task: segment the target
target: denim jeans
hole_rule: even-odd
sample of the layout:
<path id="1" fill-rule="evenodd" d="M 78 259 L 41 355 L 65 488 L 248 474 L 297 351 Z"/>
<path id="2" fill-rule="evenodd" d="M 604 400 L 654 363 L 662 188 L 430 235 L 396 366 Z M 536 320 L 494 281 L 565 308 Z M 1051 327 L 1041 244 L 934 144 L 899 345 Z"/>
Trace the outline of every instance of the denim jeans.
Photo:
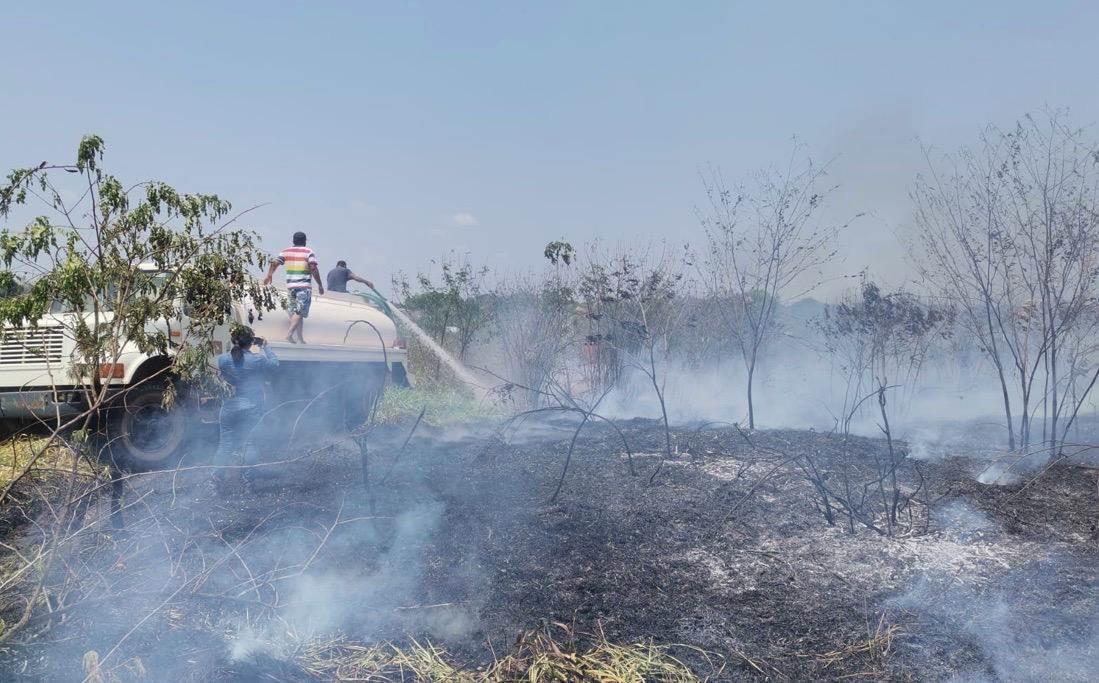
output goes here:
<path id="1" fill-rule="evenodd" d="M 244 461 L 243 455 L 245 450 L 246 442 L 252 431 L 262 416 L 262 411 L 258 408 L 234 409 L 222 408 L 220 415 L 220 431 L 219 442 L 214 465 L 223 466 L 238 464 L 252 464 Z"/>

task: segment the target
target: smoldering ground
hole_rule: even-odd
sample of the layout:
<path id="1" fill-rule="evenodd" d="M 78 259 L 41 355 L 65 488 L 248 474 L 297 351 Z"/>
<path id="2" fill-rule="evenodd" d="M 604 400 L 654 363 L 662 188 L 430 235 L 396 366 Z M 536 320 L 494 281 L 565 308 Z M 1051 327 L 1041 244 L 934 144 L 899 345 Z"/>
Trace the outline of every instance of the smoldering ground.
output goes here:
<path id="1" fill-rule="evenodd" d="M 984 656 L 981 663 L 956 671 L 955 678 L 966 681 L 1033 680 L 1085 681 L 1094 679 L 1094 663 L 1099 655 L 1099 621 L 1094 612 L 1099 579 L 1091 565 L 1093 558 L 1073 551 L 1071 543 L 1056 543 L 1032 558 L 1004 562 L 1010 569 L 988 576 L 934 569 L 919 576 L 910 590 L 888 601 L 892 606 L 914 616 L 919 622 L 940 624 L 944 631 L 973 643 Z M 942 534 L 964 542 L 987 543 L 1002 536 L 1001 524 L 980 510 L 956 499 L 941 507 Z M 918 647 L 951 647 L 935 637 Z"/>
<path id="2" fill-rule="evenodd" d="M 879 483 L 886 444 L 856 434 L 875 434 L 872 412 L 846 437 L 835 429 L 836 388 L 817 356 L 792 354 L 772 359 L 759 387 L 761 422 L 808 428 L 747 433 L 723 423 L 742 422 L 737 368 L 672 368 L 665 374 L 673 456 L 666 460 L 663 425 L 635 415 L 657 412 L 646 384 L 622 381 L 604 405 L 620 430 L 592 422 L 569 447 L 580 418 L 574 413 L 529 417 L 500 432 L 497 424 L 474 420 L 451 429 L 420 425 L 405 444 L 414 420 L 373 428 L 365 439 L 370 459 L 368 496 L 358 446 L 318 404 L 273 410 L 258 429 L 252 490 L 225 493 L 209 486 L 202 445 L 173 472 L 127 477 L 123 529 L 112 528 L 105 496 L 86 516 L 93 525 L 67 545 L 50 606 L 21 640 L 4 649 L 4 668 L 13 678 L 231 680 L 268 676 L 280 680 L 323 680 L 332 673 L 313 654 L 326 643 L 433 643 L 469 672 L 509 651 L 518 633 L 557 621 L 623 643 L 651 640 L 667 646 L 701 678 L 947 678 L 957 675 L 1013 680 L 1045 667 L 1071 679 L 1093 647 L 1095 592 L 1095 473 L 1063 462 L 993 488 L 979 482 L 990 437 L 978 418 L 984 402 L 963 400 L 969 413 L 941 404 L 971 378 L 940 377 L 897 399 L 899 422 L 923 429 L 920 442 L 898 444 L 909 457 L 897 469 L 902 510 L 888 531 L 877 510 L 830 518 L 820 492 Z M 33 523 L 19 542 L 34 547 Z M 1010 661 L 1002 652 L 1013 649 L 1029 653 Z M 1036 637 L 1021 628 L 1032 622 L 1042 627 Z M 279 426 L 294 437 L 275 438 Z"/>
<path id="3" fill-rule="evenodd" d="M 260 471 L 252 494 L 219 495 L 198 471 L 133 478 L 124 530 L 98 529 L 70 553 L 67 570 L 81 574 L 81 593 L 61 594 L 55 614 L 37 625 L 41 636 L 4 649 L 4 666 L 9 678 L 83 679 L 88 652 L 119 680 L 135 680 L 139 666 L 148 680 L 324 679 L 322 663 L 310 659 L 319 642 L 434 643 L 470 672 L 508 651 L 518 632 L 555 620 L 624 643 L 652 638 L 704 676 L 719 680 L 862 677 L 943 679 L 956 675 L 1016 679 L 996 643 L 1020 643 L 1066 676 L 1078 660 L 1058 653 L 1089 653 L 1088 617 L 1097 607 L 1094 520 L 1099 519 L 1094 473 L 1061 464 L 1025 487 L 986 487 L 973 481 L 980 464 L 953 456 L 902 469 L 902 485 L 909 491 L 924 483 L 893 537 L 827 524 L 805 472 L 779 454 L 813 453 L 817 465 L 838 478 L 845 448 L 857 457 L 849 464 L 865 474 L 884 444 L 855 436 L 844 446 L 832 435 L 802 431 L 763 431 L 746 438 L 734 428 L 674 428 L 677 457 L 661 464 L 662 427 L 651 420 L 621 421 L 638 476 L 614 428 L 595 425 L 580 434 L 560 497 L 549 503 L 571 441 L 565 418 L 501 439 L 450 437 L 441 429 L 415 434 L 405 449 L 408 424 L 378 428 L 371 436 L 373 508 L 364 491 L 358 452 L 335 447 Z M 986 635 L 1007 627 L 999 641 Z M 1041 626 L 1032 637 L 1023 626 Z"/>
<path id="4" fill-rule="evenodd" d="M 466 638 L 473 632 L 484 581 L 475 562 L 475 542 L 448 556 L 445 581 L 424 578 L 436 556 L 424 557 L 425 550 L 453 531 L 443 525 L 445 507 L 429 484 L 406 472 L 396 507 L 370 500 L 363 487 L 359 456 L 345 449 L 349 441 L 313 430 L 310 458 L 264 459 L 251 471 L 251 490 L 227 492 L 212 486 L 200 460 L 185 462 L 177 472 L 128 476 L 123 528 L 89 531 L 87 542 L 73 545 L 66 562 L 73 588 L 64 597 L 72 605 L 51 631 L 64 636 L 37 654 L 53 675 L 79 679 L 87 674 L 85 654 L 95 651 L 98 670 L 128 676 L 135 663 L 159 680 L 204 680 L 223 674 L 232 678 L 256 658 L 286 660 L 310 640 L 347 631 L 370 641 L 408 632 L 444 642 Z M 30 679 L 44 675 L 26 658 L 20 668 Z M 446 593 L 446 599 L 432 599 L 435 591 Z"/>

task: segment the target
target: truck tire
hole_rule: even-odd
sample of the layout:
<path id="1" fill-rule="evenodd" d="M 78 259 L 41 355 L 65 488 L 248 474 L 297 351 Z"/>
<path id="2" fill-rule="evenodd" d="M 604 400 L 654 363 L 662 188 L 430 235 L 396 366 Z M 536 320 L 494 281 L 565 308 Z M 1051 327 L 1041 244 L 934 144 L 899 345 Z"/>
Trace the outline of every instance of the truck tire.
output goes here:
<path id="1" fill-rule="evenodd" d="M 386 374 L 386 365 L 378 363 L 357 368 L 355 372 L 349 375 L 350 379 L 341 401 L 343 405 L 344 427 L 348 430 L 353 431 L 362 427 L 372 418 L 376 403 L 381 400 L 385 390 Z"/>
<path id="2" fill-rule="evenodd" d="M 408 375 L 403 363 L 398 363 L 396 362 L 392 364 L 391 375 L 391 379 L 394 386 L 401 388 L 409 388 L 411 385 Z"/>
<path id="3" fill-rule="evenodd" d="M 188 412 L 181 404 L 167 410 L 163 406 L 163 395 L 166 388 L 162 385 L 150 385 L 126 393 L 110 408 L 106 423 L 102 455 L 118 465 L 127 469 L 143 471 L 167 468 L 176 465 L 183 454 L 188 438 Z"/>

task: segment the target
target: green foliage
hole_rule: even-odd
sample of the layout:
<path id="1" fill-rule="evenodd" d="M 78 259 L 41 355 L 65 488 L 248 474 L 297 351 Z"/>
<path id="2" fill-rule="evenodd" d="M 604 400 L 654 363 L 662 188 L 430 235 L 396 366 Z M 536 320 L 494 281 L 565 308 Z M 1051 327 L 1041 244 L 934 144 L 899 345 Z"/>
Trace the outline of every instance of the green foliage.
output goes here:
<path id="1" fill-rule="evenodd" d="M 434 384 L 423 384 L 410 388 L 388 387 L 379 406 L 376 418 L 379 423 L 399 422 L 415 418 L 421 410 L 426 408 L 423 420 L 425 425 L 441 426 L 465 424 L 502 418 L 502 413 L 497 407 L 475 399 L 470 393 L 453 387 Z"/>
<path id="2" fill-rule="evenodd" d="M 597 338 L 611 342 L 618 348 L 634 354 L 653 339 L 653 335 L 660 335 L 667 331 L 669 321 L 674 315 L 676 307 L 674 300 L 682 287 L 684 275 L 677 261 L 665 254 L 653 259 L 647 254 L 623 250 L 612 255 L 601 255 L 594 248 L 581 265 L 577 287 L 577 296 L 589 317 L 601 331 Z"/>
<path id="3" fill-rule="evenodd" d="M 488 268 L 476 268 L 467 261 L 459 261 L 453 254 L 440 261 L 440 277 L 437 283 L 429 274 L 420 273 L 415 277 L 415 286 L 402 274 L 394 278 L 394 286 L 401 295 L 403 308 L 411 313 L 419 325 L 442 346 L 453 349 L 459 358 L 463 358 L 467 349 L 477 335 L 491 319 L 491 306 L 484 289 L 484 282 Z"/>
<path id="4" fill-rule="evenodd" d="M 128 187 L 103 169 L 104 141 L 93 134 L 81 139 L 73 165 L 47 165 L 13 170 L 0 190 L 0 219 L 10 219 L 13 211 L 33 197 L 47 211 L 20 229 L 5 226 L 0 233 L 0 289 L 9 295 L 0 300 L 0 325 L 32 326 L 51 311 L 77 345 L 73 383 L 98 386 L 98 364 L 116 362 L 125 346 L 149 355 L 173 355 L 173 375 L 186 379 L 204 373 L 209 363 L 209 337 L 228 320 L 231 301 L 251 295 L 261 307 L 274 308 L 270 292 L 260 287 L 249 273 L 265 263 L 254 232 L 231 227 L 235 221 L 230 203 L 212 194 L 185 194 L 155 180 Z"/>
<path id="5" fill-rule="evenodd" d="M 575 257 L 576 253 L 575 249 L 569 242 L 562 240 L 558 240 L 548 243 L 544 250 L 544 256 L 548 261 L 555 266 L 562 264 L 567 266 L 571 264 Z"/>
<path id="6" fill-rule="evenodd" d="M 870 281 L 862 283 L 861 298 L 845 301 L 837 305 L 832 315 L 835 333 L 845 336 L 866 336 L 881 343 L 897 343 L 905 339 L 923 338 L 940 326 L 947 317 L 946 311 L 922 305 L 914 296 L 901 292 L 883 294 L 877 284 Z"/>
<path id="7" fill-rule="evenodd" d="M 904 292 L 882 293 L 878 284 L 864 280 L 858 296 L 850 296 L 831 309 L 827 309 L 821 327 L 831 351 L 839 354 L 849 372 L 859 376 L 865 373 L 880 385 L 888 384 L 888 377 L 899 374 L 915 375 L 925 358 L 929 343 L 937 335 L 948 335 L 954 319 L 954 312 L 950 309 L 926 304 L 914 295 Z"/>

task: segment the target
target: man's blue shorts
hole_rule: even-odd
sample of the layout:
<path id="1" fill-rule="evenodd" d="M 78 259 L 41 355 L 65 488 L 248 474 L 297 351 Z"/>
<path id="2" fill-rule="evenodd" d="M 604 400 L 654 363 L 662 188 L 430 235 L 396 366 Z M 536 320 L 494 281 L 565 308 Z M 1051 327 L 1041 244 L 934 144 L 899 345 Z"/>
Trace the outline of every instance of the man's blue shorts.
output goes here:
<path id="1" fill-rule="evenodd" d="M 304 319 L 308 317 L 311 304 L 312 294 L 311 288 L 293 288 L 288 290 L 288 301 L 287 310 L 292 315 L 296 314 L 301 315 Z"/>

